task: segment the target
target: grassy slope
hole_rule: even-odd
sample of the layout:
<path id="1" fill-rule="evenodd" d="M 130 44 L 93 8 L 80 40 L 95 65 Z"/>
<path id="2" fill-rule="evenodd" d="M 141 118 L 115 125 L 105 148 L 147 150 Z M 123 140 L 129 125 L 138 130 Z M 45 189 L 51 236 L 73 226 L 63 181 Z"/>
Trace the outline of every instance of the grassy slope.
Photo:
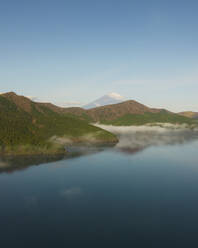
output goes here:
<path id="1" fill-rule="evenodd" d="M 99 128 L 93 126 L 89 124 L 85 121 L 79 120 L 70 116 L 58 114 L 48 108 L 44 106 L 40 106 L 40 111 L 36 108 L 36 104 L 32 102 L 31 107 L 32 109 L 30 113 L 24 111 L 16 106 L 13 102 L 6 98 L 0 95 L 0 145 L 1 147 L 0 152 L 13 153 L 46 153 L 61 152 L 63 151 L 62 147 L 53 145 L 47 142 L 52 136 L 66 136 L 76 141 L 80 141 L 84 136 L 89 135 L 94 136 L 97 142 L 116 142 L 116 137 L 112 134 Z"/>
<path id="2" fill-rule="evenodd" d="M 141 114 L 128 114 L 116 119 L 112 121 L 102 121 L 103 124 L 110 124 L 118 126 L 123 126 L 138 125 L 142 125 L 150 123 L 163 123 L 182 124 L 193 124 L 195 123 L 192 119 L 182 116 L 172 113 L 166 111 L 162 111 L 159 113 L 146 113 L 139 115 Z"/>

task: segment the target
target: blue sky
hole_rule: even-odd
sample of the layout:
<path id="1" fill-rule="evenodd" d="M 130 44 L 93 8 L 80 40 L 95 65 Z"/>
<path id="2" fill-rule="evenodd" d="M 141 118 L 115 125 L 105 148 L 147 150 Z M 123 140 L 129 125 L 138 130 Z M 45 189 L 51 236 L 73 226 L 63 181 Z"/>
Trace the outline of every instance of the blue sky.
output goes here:
<path id="1" fill-rule="evenodd" d="M 136 100 L 153 107 L 165 107 L 173 111 L 190 110 L 198 111 L 198 30 L 198 0 L 159 0 L 155 1 L 149 0 L 80 0 L 65 1 L 57 0 L 0 0 L 0 92 L 13 91 L 23 95 L 36 97 L 40 100 L 58 103 L 69 102 L 76 102 L 86 103 L 110 92 L 116 92 L 127 98 Z"/>

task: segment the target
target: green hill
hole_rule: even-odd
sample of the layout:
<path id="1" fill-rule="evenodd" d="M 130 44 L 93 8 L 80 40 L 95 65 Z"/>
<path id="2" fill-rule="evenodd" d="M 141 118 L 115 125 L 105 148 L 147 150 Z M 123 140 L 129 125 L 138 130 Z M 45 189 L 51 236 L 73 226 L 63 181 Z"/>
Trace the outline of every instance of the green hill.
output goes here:
<path id="1" fill-rule="evenodd" d="M 104 142 L 106 143 L 111 142 L 117 142 L 117 138 L 112 134 L 99 128 L 93 126 L 82 120 L 58 113 L 43 105 L 44 104 L 35 103 L 24 97 L 18 96 L 14 93 L 9 93 L 0 95 L 0 153 L 4 154 L 8 154 L 45 153 L 64 153 L 64 147 L 56 142 L 50 142 L 50 138 L 54 137 L 54 141 L 61 137 L 68 140 L 68 139 L 74 142 L 81 142 L 88 141 L 97 143 Z"/>
<path id="2" fill-rule="evenodd" d="M 149 113 L 147 112 L 143 114 L 127 114 L 121 117 L 114 120 L 108 121 L 102 121 L 103 124 L 109 124 L 119 126 L 141 125 L 147 124 L 150 123 L 150 124 L 155 123 L 162 123 L 181 124 L 196 124 L 194 123 L 196 122 L 189 118 L 163 110 L 158 113 Z"/>

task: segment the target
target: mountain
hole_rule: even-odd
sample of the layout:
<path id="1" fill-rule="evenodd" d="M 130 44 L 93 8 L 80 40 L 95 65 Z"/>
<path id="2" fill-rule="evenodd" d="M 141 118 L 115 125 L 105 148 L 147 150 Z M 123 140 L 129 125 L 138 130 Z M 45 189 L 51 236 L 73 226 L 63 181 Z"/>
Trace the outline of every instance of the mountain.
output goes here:
<path id="1" fill-rule="evenodd" d="M 117 93 L 110 93 L 106 95 L 105 95 L 102 97 L 82 107 L 85 109 L 89 109 L 102 106 L 113 104 L 119 103 L 123 101 L 124 101 L 124 97 L 123 97 Z"/>
<path id="2" fill-rule="evenodd" d="M 126 126 L 135 125 L 142 125 L 150 123 L 165 123 L 182 124 L 180 123 L 194 124 L 194 120 L 190 119 L 190 118 L 173 113 L 165 109 L 161 109 L 151 108 L 133 100 L 130 100 L 116 104 L 108 105 L 94 108 L 86 110 L 81 108 L 67 108 L 63 109 L 63 112 L 68 115 L 75 116 L 91 123 L 98 123 L 116 125 L 128 125 Z"/>
<path id="3" fill-rule="evenodd" d="M 88 123 L 101 123 L 117 125 L 140 125 L 148 123 L 158 122 L 183 123 L 190 123 L 194 121 L 188 117 L 192 116 L 176 114 L 164 109 L 151 108 L 133 100 L 123 101 L 125 102 L 118 103 L 97 107 L 90 109 L 84 109 L 79 107 L 75 107 L 65 108 L 56 106 L 50 103 L 43 103 L 33 102 L 28 98 L 21 96 L 16 95 L 16 94 L 11 92 L 2 95 L 11 101 L 18 106 L 18 108 L 22 109 L 30 114 L 32 111 L 32 105 L 39 112 L 43 112 L 43 108 L 48 110 L 59 115 L 78 121 L 82 120 Z M 113 93 L 114 95 L 117 93 Z"/>
<path id="4" fill-rule="evenodd" d="M 88 116 L 90 116 L 94 122 L 99 122 L 99 123 L 115 125 L 121 126 L 123 125 L 127 126 L 134 125 L 142 125 L 150 123 L 168 123 L 179 124 L 183 123 L 192 124 L 193 122 L 191 119 L 171 112 L 165 109 L 150 108 L 144 105 L 133 100 L 129 100 L 121 103 L 100 107 L 92 109 L 87 111 Z"/>
<path id="5" fill-rule="evenodd" d="M 109 105 L 95 108 L 88 110 L 87 113 L 95 122 L 108 121 L 114 120 L 127 114 L 143 114 L 146 112 L 151 112 L 155 113 L 160 112 L 160 109 L 153 109 L 146 106 L 133 100 L 130 100 L 116 104 Z"/>
<path id="6" fill-rule="evenodd" d="M 191 118 L 198 119 L 198 112 L 186 111 L 184 112 L 177 113 L 179 114 L 179 115 Z"/>
<path id="7" fill-rule="evenodd" d="M 70 115 L 62 113 L 63 109 L 48 103 L 46 104 L 34 102 L 23 96 L 19 96 L 12 92 L 0 95 L 0 154 L 33 154 L 44 153 L 46 154 L 63 153 L 64 151 L 63 143 L 69 140 L 76 142 L 84 142 L 84 141 L 97 143 L 106 142 L 104 143 L 113 142 L 117 142 L 117 138 L 112 134 L 101 129 L 91 125 L 86 121 L 81 120 L 75 116 L 75 118 Z"/>

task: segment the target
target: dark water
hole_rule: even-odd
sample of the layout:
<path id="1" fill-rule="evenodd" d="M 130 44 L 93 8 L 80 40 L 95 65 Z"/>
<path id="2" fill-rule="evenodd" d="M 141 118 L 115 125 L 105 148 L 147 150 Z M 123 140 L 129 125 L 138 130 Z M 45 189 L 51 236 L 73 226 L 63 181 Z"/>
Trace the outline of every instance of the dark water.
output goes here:
<path id="1" fill-rule="evenodd" d="M 20 163 L 16 160 L 15 170 L 9 170 L 10 162 L 5 160 L 0 162 L 1 171 L 0 176 L 0 247 L 4 248 L 11 247 L 78 247 L 106 248 L 113 247 L 146 247 L 166 248 L 171 247 L 198 247 L 198 142 L 194 141 L 184 144 L 155 146 L 144 149 L 129 149 L 119 150 L 111 148 L 99 149 L 92 149 L 87 152 L 85 148 L 75 152 L 79 155 L 86 153 L 85 156 L 74 157 L 40 165 L 27 167 L 24 161 Z M 18 164 L 20 170 L 16 169 Z"/>

